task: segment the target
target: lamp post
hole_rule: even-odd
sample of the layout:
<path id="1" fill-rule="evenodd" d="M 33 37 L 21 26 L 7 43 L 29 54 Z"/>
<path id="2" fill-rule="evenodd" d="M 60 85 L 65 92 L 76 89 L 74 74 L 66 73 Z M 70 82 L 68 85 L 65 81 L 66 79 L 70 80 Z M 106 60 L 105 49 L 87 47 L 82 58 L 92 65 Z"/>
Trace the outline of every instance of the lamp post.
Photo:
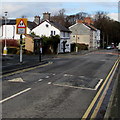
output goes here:
<path id="1" fill-rule="evenodd" d="M 7 15 L 8 12 L 4 12 L 5 14 L 5 45 L 3 51 L 3 55 L 7 55 L 7 46 L 6 43 L 7 45 L 6 40 L 7 29 L 6 25 Z"/>

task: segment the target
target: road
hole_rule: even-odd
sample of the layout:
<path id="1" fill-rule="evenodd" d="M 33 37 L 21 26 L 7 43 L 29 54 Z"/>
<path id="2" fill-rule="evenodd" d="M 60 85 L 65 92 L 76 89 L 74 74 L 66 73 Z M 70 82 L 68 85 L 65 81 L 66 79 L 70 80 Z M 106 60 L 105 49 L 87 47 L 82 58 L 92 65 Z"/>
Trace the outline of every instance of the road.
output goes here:
<path id="1" fill-rule="evenodd" d="M 2 112 L 3 118 L 79 118 L 84 118 L 84 116 L 90 117 L 91 116 L 100 113 L 99 117 L 102 118 L 105 113 L 98 112 L 94 114 L 93 110 L 98 105 L 94 106 L 98 102 L 103 98 L 102 94 L 107 86 L 109 78 L 113 72 L 113 69 L 117 68 L 118 60 L 117 62 L 118 57 L 118 53 L 112 50 L 108 51 L 105 50 L 103 51 L 92 52 L 84 55 L 71 55 L 67 56 L 63 55 L 52 59 L 46 64 L 37 66 L 33 68 L 29 68 L 12 73 L 3 75 L 2 90 L 2 94 L 3 96 L 1 101 L 3 113 Z M 114 83 L 113 81 L 109 84 Z"/>

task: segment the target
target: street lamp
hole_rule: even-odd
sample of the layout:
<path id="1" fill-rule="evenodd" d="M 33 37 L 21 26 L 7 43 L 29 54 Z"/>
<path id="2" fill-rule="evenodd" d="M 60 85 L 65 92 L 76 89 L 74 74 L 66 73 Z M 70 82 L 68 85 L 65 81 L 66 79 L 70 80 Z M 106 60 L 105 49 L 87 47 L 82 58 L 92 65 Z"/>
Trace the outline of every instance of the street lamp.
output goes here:
<path id="1" fill-rule="evenodd" d="M 3 51 L 3 55 L 7 55 L 7 46 L 6 43 L 7 45 L 6 40 L 6 35 L 7 29 L 6 25 L 7 15 L 8 12 L 4 12 L 5 14 L 5 45 Z"/>

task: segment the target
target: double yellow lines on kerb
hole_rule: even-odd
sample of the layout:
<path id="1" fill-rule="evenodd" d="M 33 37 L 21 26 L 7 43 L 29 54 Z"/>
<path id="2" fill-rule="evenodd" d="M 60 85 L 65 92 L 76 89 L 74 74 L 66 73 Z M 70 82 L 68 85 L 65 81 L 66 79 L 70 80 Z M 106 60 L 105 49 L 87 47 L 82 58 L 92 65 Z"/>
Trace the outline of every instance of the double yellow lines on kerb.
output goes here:
<path id="1" fill-rule="evenodd" d="M 54 62 L 48 62 L 48 63 L 40 65 L 37 66 L 24 69 L 15 71 L 15 72 L 10 73 L 0 76 L 0 78 L 5 77 L 16 74 L 20 73 L 25 72 L 36 69 L 36 68 L 40 68 L 51 64 Z"/>
<path id="2" fill-rule="evenodd" d="M 95 118 L 96 118 L 98 112 L 101 106 L 106 95 L 106 94 L 111 82 L 112 82 L 112 79 L 117 68 L 119 64 L 120 60 L 120 58 L 118 58 L 116 62 L 114 64 L 111 70 L 107 76 L 103 84 L 102 85 L 94 98 L 88 108 L 84 114 L 82 118 L 84 120 L 88 118 L 88 115 L 91 120 Z M 96 106 L 93 111 L 90 117 L 89 115 L 95 104 Z M 96 103 L 96 102 L 98 99 L 99 98 L 99 102 L 98 100 L 97 105 Z M 105 86 L 105 90 L 104 88 Z M 100 96 L 100 99 L 99 97 Z"/>

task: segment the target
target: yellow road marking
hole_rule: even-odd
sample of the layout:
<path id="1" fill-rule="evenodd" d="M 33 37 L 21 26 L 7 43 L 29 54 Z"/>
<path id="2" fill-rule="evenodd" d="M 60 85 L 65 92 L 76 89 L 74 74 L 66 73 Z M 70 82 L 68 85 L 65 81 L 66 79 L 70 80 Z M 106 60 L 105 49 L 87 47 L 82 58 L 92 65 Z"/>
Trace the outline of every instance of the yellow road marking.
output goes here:
<path id="1" fill-rule="evenodd" d="M 112 78 L 114 74 L 112 74 L 112 76 L 108 82 L 106 87 L 103 93 L 102 92 L 101 98 L 100 98 L 96 107 L 94 110 L 93 115 L 92 113 L 91 118 L 95 118 L 101 106 L 106 95 L 108 89 L 112 81 Z M 117 67 L 119 63 L 119 61 L 116 66 L 116 68 L 118 68 Z M 114 70 L 114 72 L 115 72 L 115 71 Z M 115 70 L 116 70 L 116 69 L 115 69 Z"/>
<path id="2" fill-rule="evenodd" d="M 10 73 L 0 76 L 0 78 L 5 77 L 19 73 L 28 71 L 38 68 L 46 66 L 52 64 L 54 62 L 49 62 L 49 63 L 41 65 L 39 65 L 34 67 L 26 68 L 28 69 L 19 70 L 15 72 Z"/>
<path id="3" fill-rule="evenodd" d="M 88 116 L 94 105 L 102 91 L 109 78 L 113 71 L 119 61 L 119 59 L 118 59 L 113 66 L 111 70 L 105 80 L 101 87 L 94 98 L 86 111 L 83 116 L 82 119 L 86 119 Z"/>

